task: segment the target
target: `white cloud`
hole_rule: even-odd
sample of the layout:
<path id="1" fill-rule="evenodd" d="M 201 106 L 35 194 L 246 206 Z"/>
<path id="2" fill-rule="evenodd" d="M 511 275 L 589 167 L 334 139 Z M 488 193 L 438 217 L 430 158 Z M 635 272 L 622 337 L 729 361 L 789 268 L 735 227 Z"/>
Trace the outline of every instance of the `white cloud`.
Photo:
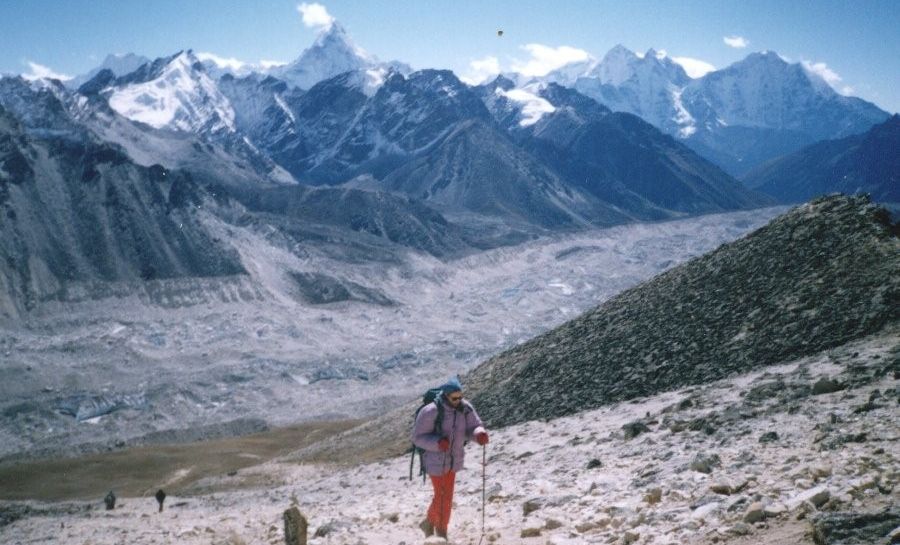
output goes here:
<path id="1" fill-rule="evenodd" d="M 733 48 L 745 48 L 749 45 L 750 41 L 740 36 L 724 36 L 723 40 L 725 44 Z"/>
<path id="2" fill-rule="evenodd" d="M 484 57 L 486 58 L 471 61 L 469 65 L 469 71 L 459 79 L 470 85 L 478 85 L 488 80 L 497 75 L 501 72 L 500 65 L 498 58 L 493 56 Z"/>
<path id="3" fill-rule="evenodd" d="M 815 63 L 807 60 L 803 60 L 802 64 L 806 70 L 820 77 L 831 86 L 836 89 L 842 79 L 838 74 L 828 67 L 826 63 L 822 62 Z"/>
<path id="4" fill-rule="evenodd" d="M 855 93 L 855 89 L 851 86 L 842 83 L 843 81 L 842 77 L 833 70 L 824 62 L 815 62 L 804 60 L 800 62 L 808 72 L 819 77 L 823 80 L 833 89 L 838 93 L 846 96 Z"/>
<path id="5" fill-rule="evenodd" d="M 287 62 L 283 61 L 268 60 L 262 59 L 264 60 L 260 60 L 260 65 L 263 69 L 267 70 L 275 67 L 282 66 L 287 64 Z"/>
<path id="6" fill-rule="evenodd" d="M 30 81 L 47 78 L 48 79 L 56 79 L 62 81 L 70 80 L 74 77 L 57 73 L 50 68 L 30 61 L 26 63 L 29 65 L 31 72 L 26 74 L 22 74 L 23 78 Z"/>
<path id="7" fill-rule="evenodd" d="M 197 53 L 197 58 L 202 61 L 210 60 L 219 67 L 239 71 L 246 66 L 246 63 L 234 58 L 224 58 L 208 52 Z"/>
<path id="8" fill-rule="evenodd" d="M 716 70 L 715 66 L 705 61 L 688 57 L 672 57 L 672 60 L 682 66 L 689 77 L 694 78 L 699 78 L 708 73 Z"/>
<path id="9" fill-rule="evenodd" d="M 335 20 L 323 5 L 316 3 L 309 4 L 302 3 L 297 6 L 297 11 L 301 14 L 304 25 L 311 28 L 319 28 L 323 30 L 329 29 Z"/>
<path id="10" fill-rule="evenodd" d="M 568 46 L 561 46 L 555 48 L 539 44 L 528 44 L 520 47 L 530 53 L 532 58 L 524 62 L 517 60 L 513 62 L 512 69 L 526 76 L 543 76 L 568 64 L 588 61 L 591 57 L 586 51 Z"/>

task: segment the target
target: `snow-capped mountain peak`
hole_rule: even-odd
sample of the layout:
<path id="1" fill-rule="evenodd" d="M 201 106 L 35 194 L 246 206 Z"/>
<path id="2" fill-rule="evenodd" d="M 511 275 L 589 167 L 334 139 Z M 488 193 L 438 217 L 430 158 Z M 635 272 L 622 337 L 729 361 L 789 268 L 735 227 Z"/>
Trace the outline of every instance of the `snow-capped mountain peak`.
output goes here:
<path id="1" fill-rule="evenodd" d="M 607 53 L 599 64 L 592 71 L 589 76 L 598 78 L 601 83 L 617 86 L 628 80 L 633 74 L 633 65 L 640 59 L 634 52 L 620 44 L 614 47 Z"/>
<path id="2" fill-rule="evenodd" d="M 70 89 L 77 89 L 82 85 L 93 78 L 103 70 L 109 70 L 117 77 L 121 77 L 134 71 L 151 60 L 143 56 L 132 53 L 125 54 L 109 54 L 100 65 L 87 73 L 78 76 L 65 82 Z"/>
<path id="3" fill-rule="evenodd" d="M 166 59 L 159 59 L 124 78 L 118 79 L 114 85 L 103 92 L 108 98 L 110 107 L 127 118 L 144 123 L 153 127 L 201 133 L 234 132 L 234 112 L 229 102 L 206 72 L 194 53 L 188 49 Z"/>
<path id="4" fill-rule="evenodd" d="M 301 89 L 308 89 L 317 83 L 345 72 L 372 69 L 379 66 L 378 59 L 354 44 L 346 31 L 338 22 L 334 23 L 320 34 L 312 45 L 301 54 L 299 58 L 284 66 L 272 70 L 272 74 Z"/>
<path id="5" fill-rule="evenodd" d="M 344 52 L 365 61 L 376 62 L 375 57 L 371 55 L 363 49 L 359 47 L 354 43 L 344 27 L 335 21 L 328 29 L 319 34 L 311 49 L 323 49 L 332 52 Z"/>

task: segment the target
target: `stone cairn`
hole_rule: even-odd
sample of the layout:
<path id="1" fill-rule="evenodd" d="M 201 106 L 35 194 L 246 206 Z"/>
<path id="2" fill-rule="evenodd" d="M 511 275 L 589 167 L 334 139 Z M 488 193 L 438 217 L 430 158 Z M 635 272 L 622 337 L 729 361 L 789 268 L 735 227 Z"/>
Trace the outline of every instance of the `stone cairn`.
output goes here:
<path id="1" fill-rule="evenodd" d="M 295 505 L 284 511 L 285 537 L 286 545 L 307 545 L 307 540 L 308 522 L 306 518 Z"/>

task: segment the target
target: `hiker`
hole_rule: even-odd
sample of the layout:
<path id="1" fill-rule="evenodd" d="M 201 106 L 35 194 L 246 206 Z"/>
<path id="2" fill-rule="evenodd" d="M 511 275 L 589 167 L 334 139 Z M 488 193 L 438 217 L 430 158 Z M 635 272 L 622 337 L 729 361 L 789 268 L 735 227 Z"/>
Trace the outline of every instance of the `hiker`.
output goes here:
<path id="1" fill-rule="evenodd" d="M 464 445 L 467 440 L 474 440 L 481 446 L 488 444 L 488 435 L 477 413 L 471 403 L 463 399 L 462 385 L 455 377 L 440 387 L 441 393 L 434 402 L 424 406 L 417 415 L 412 435 L 412 440 L 415 446 L 423 449 L 422 458 L 424 469 L 430 478 L 434 489 L 434 495 L 425 519 L 419 526 L 428 537 L 435 534 L 446 539 L 450 517 L 456 473 L 464 467 Z M 440 426 L 435 424 L 440 418 Z"/>

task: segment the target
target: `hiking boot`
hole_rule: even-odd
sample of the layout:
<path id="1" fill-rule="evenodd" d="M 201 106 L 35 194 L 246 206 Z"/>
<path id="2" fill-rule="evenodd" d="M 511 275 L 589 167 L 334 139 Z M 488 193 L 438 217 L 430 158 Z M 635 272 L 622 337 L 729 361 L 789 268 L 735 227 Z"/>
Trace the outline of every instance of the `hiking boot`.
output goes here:
<path id="1" fill-rule="evenodd" d="M 419 525 L 420 529 L 424 532 L 425 536 L 428 537 L 434 535 L 435 531 L 433 524 L 426 518 Z"/>

